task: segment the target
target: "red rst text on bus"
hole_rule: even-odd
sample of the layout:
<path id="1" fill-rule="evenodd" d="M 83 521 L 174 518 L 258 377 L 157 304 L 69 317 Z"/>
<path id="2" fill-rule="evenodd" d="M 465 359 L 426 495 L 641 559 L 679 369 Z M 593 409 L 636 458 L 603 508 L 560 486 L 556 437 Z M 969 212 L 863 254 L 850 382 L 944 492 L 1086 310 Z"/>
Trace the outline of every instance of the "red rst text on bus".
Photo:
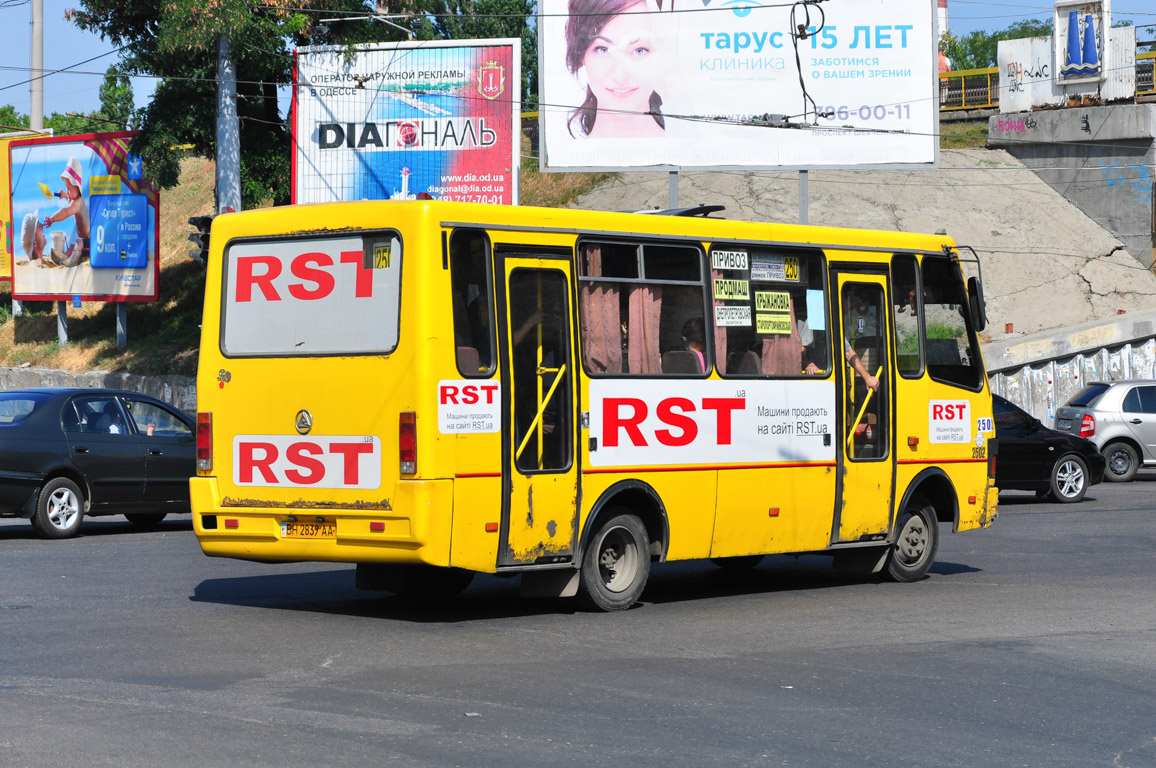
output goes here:
<path id="1" fill-rule="evenodd" d="M 619 446 L 620 431 L 625 433 L 626 440 L 634 447 L 647 447 L 648 443 L 641 426 L 648 416 L 648 405 L 643 399 L 629 397 L 608 397 L 603 400 L 603 442 L 606 447 L 610 448 Z M 653 429 L 653 439 L 665 446 L 677 447 L 690 445 L 699 435 L 699 423 L 693 414 L 700 411 L 692 399 L 681 397 L 669 397 L 659 401 L 655 409 L 655 416 L 663 424 L 680 431 L 680 435 L 669 429 Z M 715 445 L 730 445 L 732 438 L 732 413 L 746 409 L 745 398 L 708 398 L 701 398 L 701 411 L 710 411 L 714 411 L 716 427 Z M 630 409 L 629 415 L 623 415 L 622 408 Z"/>
<path id="2" fill-rule="evenodd" d="M 308 252 L 296 256 L 289 264 L 290 274 L 302 282 L 289 282 L 285 287 L 291 297 L 304 301 L 324 299 L 332 293 L 336 285 L 335 275 L 329 270 L 335 266 L 332 256 L 322 252 Z M 275 256 L 248 256 L 237 258 L 235 301 L 241 303 L 252 301 L 254 288 L 258 289 L 265 300 L 270 302 L 279 301 L 283 299 L 273 282 L 282 275 L 283 261 Z M 364 266 L 364 255 L 362 251 L 342 251 L 340 255 L 340 264 L 353 264 L 356 268 L 355 298 L 371 298 L 373 289 L 373 271 Z M 258 272 L 258 267 L 264 267 L 264 271 Z"/>

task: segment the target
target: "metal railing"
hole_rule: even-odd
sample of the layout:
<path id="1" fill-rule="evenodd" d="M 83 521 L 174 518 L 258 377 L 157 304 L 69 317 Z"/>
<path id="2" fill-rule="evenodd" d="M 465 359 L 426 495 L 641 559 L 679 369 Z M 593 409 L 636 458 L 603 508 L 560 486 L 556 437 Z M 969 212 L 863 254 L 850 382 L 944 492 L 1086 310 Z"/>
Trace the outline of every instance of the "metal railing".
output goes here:
<path id="1" fill-rule="evenodd" d="M 940 83 L 940 111 L 953 111 L 975 109 L 997 109 L 999 105 L 999 73 L 997 67 L 944 72 L 939 73 Z M 1156 52 L 1136 53 L 1136 96 L 1156 96 L 1156 82 L 1154 82 L 1154 66 L 1156 66 Z"/>
<path id="2" fill-rule="evenodd" d="M 998 67 L 964 70 L 940 73 L 940 111 L 950 111 L 972 109 L 990 109 L 998 107 L 999 91 L 999 80 Z"/>

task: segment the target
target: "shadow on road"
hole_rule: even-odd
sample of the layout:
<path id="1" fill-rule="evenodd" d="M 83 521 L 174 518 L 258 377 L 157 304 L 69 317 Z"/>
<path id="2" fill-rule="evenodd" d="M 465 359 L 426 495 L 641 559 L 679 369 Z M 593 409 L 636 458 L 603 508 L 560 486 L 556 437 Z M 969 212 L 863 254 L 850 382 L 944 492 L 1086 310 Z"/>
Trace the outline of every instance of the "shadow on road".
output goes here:
<path id="1" fill-rule="evenodd" d="M 581 604 L 575 599 L 532 599 L 519 597 L 519 579 L 480 573 L 466 591 L 456 598 L 438 603 L 421 603 L 392 594 L 359 591 L 355 588 L 353 567 L 335 570 L 203 580 L 195 589 L 190 601 L 425 623 L 455 623 L 491 619 L 582 612 Z M 640 605 L 674 603 L 762 594 L 769 595 L 858 585 L 891 588 L 906 587 L 883 582 L 878 576 L 862 575 L 835 570 L 828 556 L 768 556 L 759 567 L 745 571 L 725 571 L 704 560 L 655 565 Z M 933 578 L 980 572 L 978 568 L 951 562 L 936 562 L 931 569 Z"/>
<path id="2" fill-rule="evenodd" d="M 191 534 L 193 529 L 191 515 L 185 514 L 166 517 L 161 523 L 147 527 L 140 527 L 119 516 L 85 518 L 82 523 L 79 534 L 71 539 L 57 540 L 40 539 L 34 532 L 30 522 L 24 519 L 7 519 L 4 525 L 0 526 L 0 541 L 11 540 L 36 540 L 58 545 L 86 538 L 165 532 L 187 532 Z"/>

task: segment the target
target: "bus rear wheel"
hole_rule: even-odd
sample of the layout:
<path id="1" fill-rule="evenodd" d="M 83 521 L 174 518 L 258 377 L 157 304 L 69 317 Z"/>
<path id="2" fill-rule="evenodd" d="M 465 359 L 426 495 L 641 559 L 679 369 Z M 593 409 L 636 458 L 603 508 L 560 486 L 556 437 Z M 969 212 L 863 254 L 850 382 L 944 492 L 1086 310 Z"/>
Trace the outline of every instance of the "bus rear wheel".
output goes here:
<path id="1" fill-rule="evenodd" d="M 625 513 L 612 516 L 600 525 L 592 537 L 583 555 L 581 573 L 581 591 L 583 600 L 589 608 L 604 611 L 616 611 L 628 609 L 640 598 L 648 580 L 650 563 L 648 534 L 641 520 L 633 514 Z"/>
<path id="2" fill-rule="evenodd" d="M 934 561 L 938 543 L 938 521 L 934 507 L 924 499 L 916 497 L 911 499 L 897 521 L 895 539 L 891 547 L 883 573 L 890 580 L 898 582 L 912 582 L 922 579 L 927 573 Z"/>

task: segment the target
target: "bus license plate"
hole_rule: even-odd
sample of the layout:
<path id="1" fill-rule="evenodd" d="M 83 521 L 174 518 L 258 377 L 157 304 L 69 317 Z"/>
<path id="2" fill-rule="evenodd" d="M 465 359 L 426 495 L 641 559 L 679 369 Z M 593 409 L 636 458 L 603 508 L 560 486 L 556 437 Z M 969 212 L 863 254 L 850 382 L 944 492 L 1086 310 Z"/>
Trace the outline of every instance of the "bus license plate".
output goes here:
<path id="1" fill-rule="evenodd" d="M 331 522 L 318 523 L 312 522 L 288 521 L 281 521 L 281 532 L 282 538 L 335 539 L 335 523 Z"/>
<path id="2" fill-rule="evenodd" d="M 1066 430 L 1071 428 L 1071 421 L 1066 419 L 1058 420 L 1057 429 Z"/>

